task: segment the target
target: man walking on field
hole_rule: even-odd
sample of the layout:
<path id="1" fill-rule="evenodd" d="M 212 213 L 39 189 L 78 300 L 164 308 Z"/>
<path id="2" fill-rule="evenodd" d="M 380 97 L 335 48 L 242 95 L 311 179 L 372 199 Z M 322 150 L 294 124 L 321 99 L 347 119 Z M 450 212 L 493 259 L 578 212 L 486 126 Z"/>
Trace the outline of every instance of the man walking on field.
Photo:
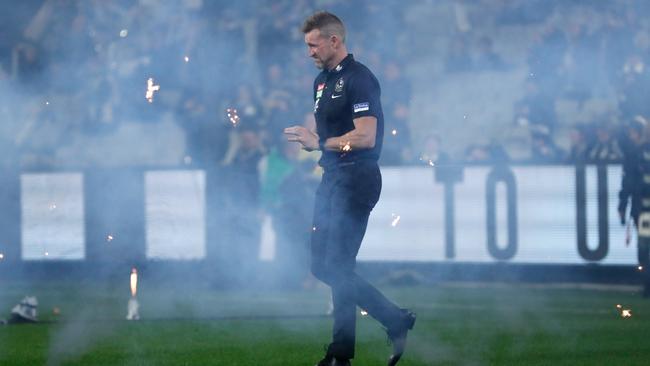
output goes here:
<path id="1" fill-rule="evenodd" d="M 325 170 L 316 194 L 311 244 L 312 274 L 331 287 L 334 307 L 333 316 L 334 320 L 332 340 L 324 357 L 316 366 L 334 366 L 351 365 L 350 361 L 354 356 L 355 344 L 356 306 L 360 307 L 384 326 L 393 345 L 393 353 L 388 360 L 388 366 L 397 364 L 405 349 L 407 333 L 415 324 L 415 314 L 395 305 L 374 287 L 355 272 L 356 259 L 367 225 L 370 212 L 378 201 L 381 189 L 381 175 L 377 162 L 382 148 L 384 125 L 379 83 L 371 71 L 348 54 L 345 43 L 345 28 L 339 17 L 327 12 L 317 12 L 306 19 L 302 28 L 310 56 L 321 71 L 314 83 L 314 112 L 316 120 L 316 133 L 301 126 L 293 126 L 285 129 L 288 140 L 298 142 L 307 150 L 322 150 L 322 156 L 319 163 Z"/>

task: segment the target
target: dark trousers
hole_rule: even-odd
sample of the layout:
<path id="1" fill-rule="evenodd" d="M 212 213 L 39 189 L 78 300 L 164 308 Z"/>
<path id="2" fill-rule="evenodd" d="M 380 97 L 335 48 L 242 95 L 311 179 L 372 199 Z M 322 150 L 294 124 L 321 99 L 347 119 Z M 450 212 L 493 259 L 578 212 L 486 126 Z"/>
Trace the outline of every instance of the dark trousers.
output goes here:
<path id="1" fill-rule="evenodd" d="M 354 357 L 356 317 L 356 309 L 357 305 L 388 328 L 396 325 L 401 313 L 399 308 L 391 302 L 374 287 L 355 272 L 356 259 L 367 225 L 370 212 L 378 200 L 381 189 L 381 176 L 376 162 L 365 162 L 346 163 L 333 168 L 326 169 L 316 194 L 315 210 L 311 244 L 312 272 L 316 277 L 331 287 L 334 308 L 333 315 L 334 320 L 332 341 L 327 353 L 338 358 L 349 359 Z"/>

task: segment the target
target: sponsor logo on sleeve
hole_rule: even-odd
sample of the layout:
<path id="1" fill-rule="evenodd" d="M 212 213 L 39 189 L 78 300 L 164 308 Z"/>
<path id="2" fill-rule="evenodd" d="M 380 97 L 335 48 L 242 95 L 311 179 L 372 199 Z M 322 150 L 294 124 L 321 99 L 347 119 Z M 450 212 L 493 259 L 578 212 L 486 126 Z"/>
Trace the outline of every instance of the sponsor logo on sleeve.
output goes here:
<path id="1" fill-rule="evenodd" d="M 369 109 L 369 103 L 365 102 L 367 103 L 361 103 L 355 104 L 353 105 L 353 109 L 354 113 L 362 112 L 364 111 L 368 111 Z"/>

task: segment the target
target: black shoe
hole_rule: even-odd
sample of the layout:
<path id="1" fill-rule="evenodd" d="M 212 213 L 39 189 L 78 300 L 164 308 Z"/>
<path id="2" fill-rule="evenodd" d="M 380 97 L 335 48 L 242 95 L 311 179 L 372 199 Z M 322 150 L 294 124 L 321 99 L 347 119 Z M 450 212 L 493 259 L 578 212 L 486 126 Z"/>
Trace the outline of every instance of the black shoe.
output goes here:
<path id="1" fill-rule="evenodd" d="M 327 355 L 326 357 L 319 362 L 316 366 L 351 366 L 351 364 L 349 360 L 343 360 L 335 358 L 331 356 Z"/>
<path id="2" fill-rule="evenodd" d="M 388 366 L 395 366 L 401 358 L 406 346 L 407 332 L 413 328 L 416 320 L 416 314 L 407 310 L 403 310 L 401 324 L 391 329 L 387 329 L 389 340 L 392 344 L 393 348 L 393 353 L 388 360 Z"/>

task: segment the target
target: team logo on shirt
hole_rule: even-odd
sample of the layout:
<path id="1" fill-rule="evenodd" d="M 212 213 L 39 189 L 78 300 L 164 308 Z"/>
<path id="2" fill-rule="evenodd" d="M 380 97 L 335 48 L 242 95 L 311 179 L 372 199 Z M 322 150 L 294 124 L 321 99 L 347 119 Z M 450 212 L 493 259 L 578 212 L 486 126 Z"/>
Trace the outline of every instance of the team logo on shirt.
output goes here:
<path id="1" fill-rule="evenodd" d="M 362 112 L 364 111 L 368 111 L 369 109 L 369 103 L 365 103 L 354 104 L 353 107 L 354 113 Z"/>
<path id="2" fill-rule="evenodd" d="M 344 82 L 343 78 L 340 78 L 337 82 L 335 86 L 334 92 L 337 93 L 339 93 L 343 91 Z"/>

